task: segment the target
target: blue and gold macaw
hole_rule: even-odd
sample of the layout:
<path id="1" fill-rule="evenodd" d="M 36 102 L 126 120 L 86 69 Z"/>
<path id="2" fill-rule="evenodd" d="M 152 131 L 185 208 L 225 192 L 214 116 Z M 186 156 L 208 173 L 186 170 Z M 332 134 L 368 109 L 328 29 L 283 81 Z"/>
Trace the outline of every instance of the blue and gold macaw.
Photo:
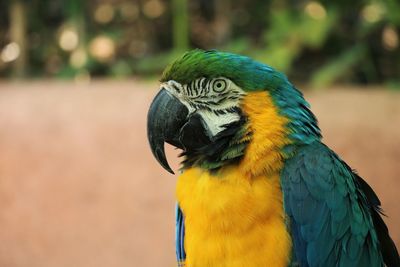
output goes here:
<path id="1" fill-rule="evenodd" d="M 321 142 L 321 136 L 317 121 L 300 91 L 295 88 L 283 74 L 266 65 L 244 56 L 215 51 L 192 50 L 173 63 L 164 71 L 159 92 L 151 105 L 148 116 L 148 137 L 154 156 L 165 169 L 172 173 L 164 154 L 164 141 L 182 150 L 182 172 L 177 182 L 176 196 L 178 205 L 176 219 L 177 253 L 179 266 L 194 267 L 207 267 L 316 266 L 331 267 L 400 266 L 399 256 L 395 246 L 381 217 L 380 201 L 369 185 L 331 150 Z"/>

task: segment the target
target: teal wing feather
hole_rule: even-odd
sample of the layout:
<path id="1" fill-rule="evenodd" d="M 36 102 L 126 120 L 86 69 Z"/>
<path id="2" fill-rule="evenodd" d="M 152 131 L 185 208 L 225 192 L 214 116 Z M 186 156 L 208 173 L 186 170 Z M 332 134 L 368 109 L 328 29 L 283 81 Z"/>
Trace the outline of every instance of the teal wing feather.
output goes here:
<path id="1" fill-rule="evenodd" d="M 282 174 L 281 180 L 284 197 L 284 205 L 293 241 L 294 252 L 292 257 L 301 266 L 322 266 L 326 267 L 335 266 L 345 267 L 368 266 L 400 266 L 399 256 L 393 242 L 389 236 L 386 226 L 380 216 L 380 201 L 369 186 L 345 163 L 332 151 L 319 141 L 298 149 L 296 155 L 286 161 Z"/>

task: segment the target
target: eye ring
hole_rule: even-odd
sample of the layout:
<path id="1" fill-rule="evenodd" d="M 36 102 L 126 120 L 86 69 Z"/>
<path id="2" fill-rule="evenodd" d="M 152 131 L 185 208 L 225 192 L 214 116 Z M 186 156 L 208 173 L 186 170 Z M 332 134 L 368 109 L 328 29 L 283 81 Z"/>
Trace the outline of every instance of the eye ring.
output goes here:
<path id="1" fill-rule="evenodd" d="M 225 90 L 227 86 L 227 82 L 223 79 L 215 79 L 212 84 L 212 88 L 214 92 L 220 93 L 224 91 Z"/>

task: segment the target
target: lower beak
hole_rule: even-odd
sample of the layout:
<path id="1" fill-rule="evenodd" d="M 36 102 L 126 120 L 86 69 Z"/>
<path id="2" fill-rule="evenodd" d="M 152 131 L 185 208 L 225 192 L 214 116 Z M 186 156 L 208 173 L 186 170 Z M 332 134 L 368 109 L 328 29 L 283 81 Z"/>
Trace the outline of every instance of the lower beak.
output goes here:
<path id="1" fill-rule="evenodd" d="M 180 130 L 185 123 L 188 115 L 188 109 L 175 97 L 165 89 L 162 89 L 156 96 L 151 105 L 148 113 L 147 134 L 151 149 L 154 156 L 164 169 L 173 174 L 174 174 L 167 161 L 164 148 L 164 142 L 169 143 L 179 148 L 184 148 L 180 142 L 179 137 Z"/>

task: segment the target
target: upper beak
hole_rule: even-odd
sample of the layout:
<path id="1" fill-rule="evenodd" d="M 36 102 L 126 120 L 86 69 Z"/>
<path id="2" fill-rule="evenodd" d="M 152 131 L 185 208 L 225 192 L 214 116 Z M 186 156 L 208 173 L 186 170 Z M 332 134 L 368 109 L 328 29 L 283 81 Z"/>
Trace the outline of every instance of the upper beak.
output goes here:
<path id="1" fill-rule="evenodd" d="M 147 133 L 151 149 L 154 156 L 164 169 L 173 174 L 174 174 L 167 161 L 164 148 L 164 142 L 169 143 L 179 148 L 183 148 L 183 147 L 179 139 L 180 130 L 186 121 L 188 113 L 188 109 L 175 97 L 165 89 L 162 89 L 156 96 L 151 104 L 148 114 Z"/>

